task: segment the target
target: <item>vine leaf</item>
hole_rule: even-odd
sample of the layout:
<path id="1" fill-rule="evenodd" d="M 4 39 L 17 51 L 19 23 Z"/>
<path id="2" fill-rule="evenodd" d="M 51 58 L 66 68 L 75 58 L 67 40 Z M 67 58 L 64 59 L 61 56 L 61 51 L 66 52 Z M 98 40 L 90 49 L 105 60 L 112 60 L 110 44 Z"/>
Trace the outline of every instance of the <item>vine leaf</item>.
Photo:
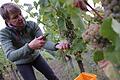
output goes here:
<path id="1" fill-rule="evenodd" d="M 84 29 L 84 25 L 82 20 L 77 14 L 75 15 L 71 15 L 71 20 L 75 28 L 79 30 L 74 33 L 78 34 L 76 35 L 79 36 L 83 33 Z"/>
<path id="2" fill-rule="evenodd" d="M 83 39 L 75 38 L 72 44 L 72 49 L 73 49 L 72 53 L 74 53 L 78 51 L 83 51 L 85 49 L 85 45 L 83 41 L 81 40 Z"/>
<path id="3" fill-rule="evenodd" d="M 118 36 L 116 40 L 115 49 L 116 51 L 120 51 L 120 43 L 119 45 L 120 41 L 120 37 Z"/>
<path id="4" fill-rule="evenodd" d="M 109 40 L 114 44 L 116 43 L 116 39 L 118 35 L 116 33 L 112 28 L 112 19 L 110 18 L 108 18 L 104 20 L 102 24 L 100 29 L 100 33 L 101 35 Z"/>
<path id="5" fill-rule="evenodd" d="M 60 30 L 60 31 L 65 30 L 66 30 L 66 26 L 64 18 L 60 17 L 57 22 L 58 26 Z"/>
<path id="6" fill-rule="evenodd" d="M 34 5 L 36 10 L 37 10 L 38 4 L 35 0 L 33 3 Z"/>
<path id="7" fill-rule="evenodd" d="M 120 43 L 120 39 L 119 35 L 115 32 L 119 32 L 115 29 L 118 29 L 118 23 L 116 23 L 113 19 L 113 24 L 112 22 L 112 18 L 108 18 L 106 19 L 105 19 L 100 29 L 100 32 L 102 36 L 110 40 L 113 44 L 107 48 L 105 52 L 104 51 L 104 55 L 105 59 L 110 60 L 112 63 L 116 64 L 120 64 L 119 60 L 120 62 L 120 60 L 119 56 L 120 58 L 120 48 L 119 41 Z M 114 31 L 113 29 L 114 26 Z"/>
<path id="8" fill-rule="evenodd" d="M 69 5 L 73 4 L 73 0 L 67 0 L 64 2 L 68 5 Z"/>
<path id="9" fill-rule="evenodd" d="M 94 3 L 99 3 L 101 1 L 99 0 L 93 0 Z"/>
<path id="10" fill-rule="evenodd" d="M 39 2 L 38 3 L 43 7 L 47 6 L 48 2 L 48 0 L 39 0 Z"/>
<path id="11" fill-rule="evenodd" d="M 110 46 L 106 51 L 104 54 L 105 59 L 109 60 L 110 61 L 114 64 L 120 64 L 119 60 L 120 62 L 120 51 L 116 51 L 115 48 L 115 46 Z"/>
<path id="12" fill-rule="evenodd" d="M 104 59 L 104 55 L 102 51 L 95 51 L 94 56 L 93 54 L 93 58 L 96 63 Z"/>

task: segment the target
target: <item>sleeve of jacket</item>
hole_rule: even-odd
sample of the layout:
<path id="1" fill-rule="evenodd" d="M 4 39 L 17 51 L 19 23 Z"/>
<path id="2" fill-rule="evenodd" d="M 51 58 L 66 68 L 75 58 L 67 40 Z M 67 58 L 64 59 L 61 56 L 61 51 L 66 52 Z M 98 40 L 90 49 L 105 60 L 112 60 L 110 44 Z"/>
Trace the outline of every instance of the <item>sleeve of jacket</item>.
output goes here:
<path id="1" fill-rule="evenodd" d="M 57 50 L 55 47 L 56 44 L 55 43 L 51 41 L 47 41 L 44 46 L 45 49 L 55 51 Z M 34 30 L 33 30 L 36 37 L 38 37 L 42 35 L 43 35 L 43 34 L 39 26 L 35 23 L 34 24 Z"/>
<path id="2" fill-rule="evenodd" d="M 31 54 L 31 53 L 33 50 L 29 48 L 28 43 L 27 43 L 22 47 L 18 49 L 15 49 L 15 48 L 12 43 L 12 41 L 9 34 L 8 33 L 7 34 L 4 30 L 0 32 L 0 41 L 4 52 L 6 56 L 9 60 L 13 62 L 18 60 L 30 54 Z"/>

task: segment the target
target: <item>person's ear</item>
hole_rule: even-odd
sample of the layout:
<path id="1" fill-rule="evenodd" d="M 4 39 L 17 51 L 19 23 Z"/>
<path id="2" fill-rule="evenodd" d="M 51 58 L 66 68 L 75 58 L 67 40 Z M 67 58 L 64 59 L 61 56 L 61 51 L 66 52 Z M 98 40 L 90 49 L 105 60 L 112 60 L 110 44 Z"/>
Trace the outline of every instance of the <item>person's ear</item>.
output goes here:
<path id="1" fill-rule="evenodd" d="M 5 21 L 6 23 L 10 23 L 9 19 L 5 19 Z"/>

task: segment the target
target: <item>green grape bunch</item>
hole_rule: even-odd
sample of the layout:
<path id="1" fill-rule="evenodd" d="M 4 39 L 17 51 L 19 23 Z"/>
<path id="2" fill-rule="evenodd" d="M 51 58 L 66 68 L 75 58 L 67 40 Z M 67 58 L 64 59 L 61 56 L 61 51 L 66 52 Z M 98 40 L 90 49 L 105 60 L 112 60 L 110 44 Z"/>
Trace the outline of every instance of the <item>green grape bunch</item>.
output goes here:
<path id="1" fill-rule="evenodd" d="M 83 31 L 82 37 L 84 42 L 89 43 L 93 46 L 90 46 L 95 49 L 97 48 L 101 49 L 105 47 L 106 47 L 106 46 L 109 42 L 109 41 L 101 36 L 100 35 L 99 31 L 100 27 L 100 25 L 96 24 L 90 24 L 86 29 L 84 33 Z"/>
<path id="2" fill-rule="evenodd" d="M 119 22 L 120 22 L 120 0 L 101 0 L 102 5 L 104 8 L 105 17 L 107 17 L 111 15 L 111 16 Z"/>

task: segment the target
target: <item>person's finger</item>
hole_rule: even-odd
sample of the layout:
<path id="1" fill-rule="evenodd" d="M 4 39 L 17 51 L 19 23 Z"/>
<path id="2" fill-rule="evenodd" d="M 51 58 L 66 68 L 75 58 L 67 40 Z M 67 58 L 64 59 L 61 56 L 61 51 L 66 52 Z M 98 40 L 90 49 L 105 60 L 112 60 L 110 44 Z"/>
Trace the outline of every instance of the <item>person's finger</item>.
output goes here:
<path id="1" fill-rule="evenodd" d="M 59 49 L 62 50 L 63 48 L 62 44 L 61 46 L 60 44 Z"/>
<path id="2" fill-rule="evenodd" d="M 72 48 L 71 47 L 69 43 L 66 44 L 68 49 Z"/>
<path id="3" fill-rule="evenodd" d="M 68 45 L 65 43 L 64 45 L 64 49 L 68 49 Z"/>
<path id="4" fill-rule="evenodd" d="M 63 45 L 62 44 L 61 49 L 65 49 L 65 46 Z"/>
<path id="5" fill-rule="evenodd" d="M 63 44 L 63 49 L 68 49 L 68 44 L 66 43 Z"/>

